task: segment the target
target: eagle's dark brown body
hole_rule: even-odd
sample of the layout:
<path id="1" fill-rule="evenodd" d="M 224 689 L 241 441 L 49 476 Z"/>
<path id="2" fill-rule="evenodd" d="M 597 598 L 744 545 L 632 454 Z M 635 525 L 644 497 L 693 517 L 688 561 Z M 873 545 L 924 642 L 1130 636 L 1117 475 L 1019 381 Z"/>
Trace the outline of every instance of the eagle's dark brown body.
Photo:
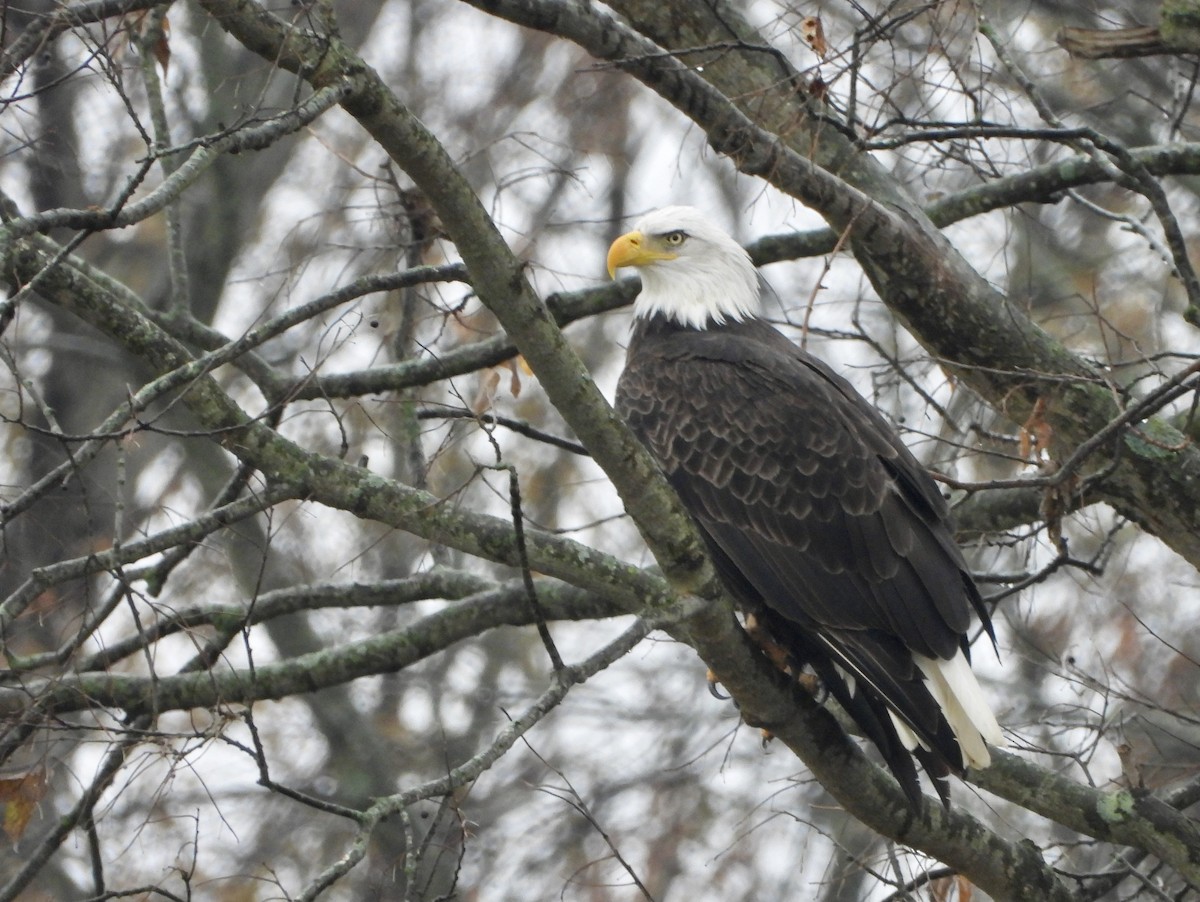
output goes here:
<path id="1" fill-rule="evenodd" d="M 948 661 L 965 648 L 973 608 L 990 634 L 987 614 L 946 523 L 947 507 L 937 488 L 880 415 L 843 379 L 762 320 L 729 321 L 698 330 L 657 315 L 638 318 L 617 392 L 617 407 L 658 461 L 693 516 L 731 593 L 760 619 L 797 664 L 809 665 L 875 744 L 911 798 L 920 798 L 912 754 L 936 777 L 964 768 L 958 742 L 912 655 Z M 887 708 L 895 710 L 921 743 L 907 751 Z M 945 800 L 944 781 L 934 780 Z"/>

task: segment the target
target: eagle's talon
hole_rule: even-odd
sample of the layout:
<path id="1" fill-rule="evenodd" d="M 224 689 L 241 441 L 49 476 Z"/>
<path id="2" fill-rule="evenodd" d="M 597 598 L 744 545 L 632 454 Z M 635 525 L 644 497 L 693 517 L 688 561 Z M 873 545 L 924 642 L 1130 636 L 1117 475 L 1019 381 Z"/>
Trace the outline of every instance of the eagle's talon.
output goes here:
<path id="1" fill-rule="evenodd" d="M 753 612 L 746 614 L 744 618 L 744 628 L 753 641 L 757 644 L 766 657 L 774 664 L 777 669 L 790 675 L 793 671 L 791 656 L 785 647 L 773 639 L 766 628 L 758 619 Z"/>
<path id="2" fill-rule="evenodd" d="M 715 698 L 722 701 L 728 700 L 732 697 L 719 690 L 720 682 L 716 674 L 710 669 L 706 672 L 706 677 L 709 693 Z"/>

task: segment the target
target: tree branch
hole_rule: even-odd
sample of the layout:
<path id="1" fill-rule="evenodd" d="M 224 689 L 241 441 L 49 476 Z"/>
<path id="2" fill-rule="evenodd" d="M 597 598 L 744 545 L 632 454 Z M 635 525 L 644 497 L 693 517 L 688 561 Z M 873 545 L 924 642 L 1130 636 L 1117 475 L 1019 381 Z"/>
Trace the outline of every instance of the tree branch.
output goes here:
<path id="1" fill-rule="evenodd" d="M 1196 859 L 1200 844 L 1200 825 L 1146 791 L 1117 790 L 1104 792 L 1068 779 L 1003 750 L 995 750 L 992 767 L 971 774 L 972 782 L 995 794 L 1084 834 L 1106 842 L 1130 846 L 1147 851 L 1177 870 L 1190 883 L 1200 886 L 1200 862 Z"/>
<path id="2" fill-rule="evenodd" d="M 1200 3 L 1195 0 L 1163 0 L 1161 7 L 1161 21 L 1158 26 L 1109 29 L 1063 28 L 1056 37 L 1059 44 L 1072 55 L 1088 59 L 1117 58 L 1130 58 L 1164 54 L 1189 55 L 1200 53 Z"/>
<path id="3" fill-rule="evenodd" d="M 0 714 L 26 718 L 102 708 L 118 708 L 134 712 L 184 710 L 248 704 L 309 693 L 369 676 L 398 672 L 458 642 L 501 626 L 529 626 L 534 620 L 522 585 L 511 584 L 464 599 L 399 629 L 358 641 L 247 669 L 185 672 L 168 676 L 144 676 L 107 672 L 82 672 L 51 677 L 25 676 L 16 688 L 0 688 Z M 562 588 L 544 592 L 542 603 L 549 619 L 603 619 L 628 613 L 624 607 L 598 595 L 573 588 Z M 223 631 L 235 634 L 251 620 L 245 611 L 232 623 L 222 622 Z"/>

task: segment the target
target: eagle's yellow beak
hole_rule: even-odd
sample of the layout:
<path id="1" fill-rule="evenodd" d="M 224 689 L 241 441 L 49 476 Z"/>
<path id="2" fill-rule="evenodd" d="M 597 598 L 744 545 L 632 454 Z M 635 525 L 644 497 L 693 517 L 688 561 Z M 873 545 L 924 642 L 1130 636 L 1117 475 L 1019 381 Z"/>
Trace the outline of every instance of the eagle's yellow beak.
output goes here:
<path id="1" fill-rule="evenodd" d="M 664 249 L 651 237 L 649 238 L 639 231 L 632 231 L 617 238 L 610 247 L 607 258 L 607 267 L 610 278 L 615 278 L 616 270 L 621 267 L 645 265 L 656 261 L 676 259 L 678 255 Z"/>

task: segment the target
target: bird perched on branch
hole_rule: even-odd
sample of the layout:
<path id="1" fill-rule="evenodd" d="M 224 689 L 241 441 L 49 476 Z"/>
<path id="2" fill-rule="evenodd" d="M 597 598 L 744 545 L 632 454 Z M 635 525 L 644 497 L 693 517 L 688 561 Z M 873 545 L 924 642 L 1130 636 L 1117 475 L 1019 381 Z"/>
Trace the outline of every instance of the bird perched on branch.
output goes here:
<path id="1" fill-rule="evenodd" d="M 617 387 L 616 406 L 659 463 L 702 533 L 719 574 L 732 595 L 785 653 L 789 669 L 810 668 L 874 744 L 914 805 L 921 799 L 914 756 L 929 774 L 944 804 L 949 802 L 947 775 L 990 764 L 988 745 L 1002 742 L 1001 731 L 969 665 L 967 635 L 973 609 L 995 642 L 989 618 L 947 524 L 948 509 L 936 485 L 878 412 L 829 366 L 797 347 L 761 317 L 758 273 L 744 248 L 692 207 L 668 207 L 646 215 L 608 250 L 608 268 L 637 267 L 643 281 L 625 368 Z"/>

